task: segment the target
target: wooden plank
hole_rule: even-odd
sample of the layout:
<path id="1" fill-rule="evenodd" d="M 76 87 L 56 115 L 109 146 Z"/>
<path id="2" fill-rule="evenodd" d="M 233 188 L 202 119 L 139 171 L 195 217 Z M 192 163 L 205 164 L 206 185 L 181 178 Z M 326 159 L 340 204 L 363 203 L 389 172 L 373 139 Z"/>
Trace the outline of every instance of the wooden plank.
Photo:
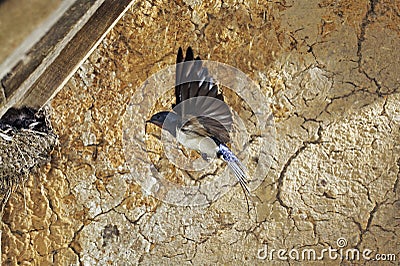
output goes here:
<path id="1" fill-rule="evenodd" d="M 5 42 L 0 49 L 0 80 L 16 66 L 19 61 L 28 61 L 33 60 L 28 52 L 39 43 L 46 34 L 65 14 L 77 0 L 16 0 L 18 1 L 5 0 L 4 3 L 0 1 L 0 15 L 1 19 L 0 28 L 3 31 L 0 35 L 0 41 Z"/>
<path id="2" fill-rule="evenodd" d="M 68 42 L 72 37 L 68 38 L 68 35 L 75 34 L 73 31 L 75 27 L 83 27 L 79 25 L 80 21 L 79 20 L 92 9 L 92 13 L 101 5 L 95 0 L 90 0 L 86 1 L 80 0 L 74 3 L 52 27 L 40 41 L 33 46 L 26 56 L 26 60 L 21 60 L 7 76 L 2 81 L 6 98 L 10 97 L 15 90 L 17 88 L 33 73 L 45 62 L 46 57 L 52 56 L 56 49 L 57 44 L 62 44 L 64 42 Z"/>
<path id="3" fill-rule="evenodd" d="M 16 107 L 27 106 L 39 108 L 46 104 L 65 84 L 81 64 L 89 55 L 130 6 L 136 1 L 132 0 L 103 0 L 99 1 L 77 0 L 77 1 L 62 20 L 68 20 L 68 17 L 74 19 L 75 26 L 67 21 L 59 21 L 46 35 L 40 47 L 48 51 L 49 47 L 54 47 L 53 51 L 46 57 L 41 58 L 40 55 L 35 54 L 41 52 L 34 49 L 30 51 L 36 55 L 38 59 L 33 61 L 29 64 L 20 64 L 11 72 L 15 75 L 9 75 L 2 80 L 2 85 L 4 89 L 6 100 L 6 104 L 0 108 L 0 116 L 6 112 L 12 106 Z M 71 26 L 80 29 L 72 36 L 62 38 L 58 36 L 67 31 L 71 32 Z M 51 34 L 56 34 L 57 37 L 52 38 Z M 83 9 L 87 12 L 82 14 Z M 73 13 L 77 11 L 79 15 Z"/>
<path id="4" fill-rule="evenodd" d="M 57 56 L 61 50 L 84 25 L 88 21 L 90 17 L 105 0 L 91 0 L 87 1 L 81 0 L 76 0 L 67 5 L 67 9 L 62 10 L 60 15 L 55 14 L 60 18 L 49 23 L 53 23 L 49 26 L 43 25 L 49 29 L 43 34 L 41 39 L 37 39 L 36 43 L 32 45 L 30 49 L 25 52 L 13 66 L 11 71 L 1 78 L 1 85 L 4 98 L 0 105 L 0 116 L 22 98 L 25 92 L 44 71 Z"/>

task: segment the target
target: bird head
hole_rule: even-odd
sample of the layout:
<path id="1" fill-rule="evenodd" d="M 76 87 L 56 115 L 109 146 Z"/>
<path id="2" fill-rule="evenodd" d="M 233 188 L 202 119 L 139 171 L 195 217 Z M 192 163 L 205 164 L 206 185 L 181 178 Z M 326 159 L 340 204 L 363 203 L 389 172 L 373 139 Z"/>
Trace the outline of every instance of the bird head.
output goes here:
<path id="1" fill-rule="evenodd" d="M 176 128 L 178 121 L 178 116 L 173 112 L 162 111 L 153 115 L 150 119 L 150 120 L 145 121 L 155 125 L 168 131 L 174 136 L 176 135 Z"/>
<path id="2" fill-rule="evenodd" d="M 170 113 L 171 112 L 164 111 L 162 112 L 160 112 L 153 115 L 150 119 L 150 120 L 145 121 L 154 124 L 157 126 L 162 128 L 164 123 L 167 118 L 167 117 Z"/>

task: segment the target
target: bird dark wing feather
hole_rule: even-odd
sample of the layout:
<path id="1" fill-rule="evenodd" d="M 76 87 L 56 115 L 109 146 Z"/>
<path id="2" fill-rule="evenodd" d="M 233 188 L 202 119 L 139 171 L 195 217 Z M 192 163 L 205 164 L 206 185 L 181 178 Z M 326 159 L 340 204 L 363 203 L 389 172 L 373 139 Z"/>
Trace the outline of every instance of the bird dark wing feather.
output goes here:
<path id="1" fill-rule="evenodd" d="M 191 47 L 189 47 L 186 52 L 186 58 L 183 57 L 183 52 L 181 48 L 179 48 L 177 56 L 176 65 L 176 70 L 175 93 L 176 101 L 175 105 L 177 105 L 183 101 L 188 99 L 192 97 L 201 96 L 217 97 L 222 100 L 223 100 L 222 94 L 218 92 L 218 86 L 211 76 L 209 74 L 207 68 L 202 66 L 202 60 L 198 57 L 194 58 L 193 51 Z"/>
<path id="2" fill-rule="evenodd" d="M 175 84 L 180 84 L 180 79 L 182 75 L 183 65 L 182 63 L 184 59 L 183 56 L 183 52 L 181 46 L 178 51 L 176 63 L 176 79 Z M 181 87 L 179 86 L 175 86 L 175 90 L 176 104 L 179 104 L 181 101 Z"/>
<path id="3" fill-rule="evenodd" d="M 186 121 L 182 126 L 180 130 L 188 134 L 206 137 L 211 137 L 210 132 L 208 132 L 204 125 L 200 123 L 198 119 L 196 117 L 192 117 L 192 118 Z"/>
<path id="4" fill-rule="evenodd" d="M 220 122 L 216 120 L 209 117 L 195 117 L 185 122 L 181 128 L 181 130 L 187 134 L 189 134 L 216 139 L 224 143 L 229 142 L 230 138 L 229 133 Z"/>
<path id="5" fill-rule="evenodd" d="M 209 117 L 200 117 L 198 118 L 200 125 L 201 123 L 209 134 L 210 135 L 207 136 L 216 138 L 223 143 L 226 143 L 230 141 L 230 138 L 228 130 L 218 121 Z"/>
<path id="6" fill-rule="evenodd" d="M 232 114 L 229 108 L 224 101 L 223 95 L 219 91 L 218 85 L 210 75 L 207 68 L 203 66 L 202 60 L 198 57 L 194 58 L 193 50 L 190 46 L 186 52 L 185 59 L 183 56 L 183 51 L 179 47 L 177 58 L 175 92 L 176 102 L 173 106 L 175 112 L 182 117 L 182 121 L 193 116 L 198 117 L 199 121 L 206 130 L 210 136 L 216 136 L 220 140 L 224 142 L 229 142 L 229 132 L 232 126 Z"/>

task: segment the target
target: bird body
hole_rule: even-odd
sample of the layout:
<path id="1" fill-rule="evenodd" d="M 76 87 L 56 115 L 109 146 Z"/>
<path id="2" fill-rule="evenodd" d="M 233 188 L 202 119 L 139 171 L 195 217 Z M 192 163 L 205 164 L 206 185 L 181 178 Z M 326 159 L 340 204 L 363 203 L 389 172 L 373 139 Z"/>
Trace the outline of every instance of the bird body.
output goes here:
<path id="1" fill-rule="evenodd" d="M 208 73 L 208 69 L 202 65 L 200 57 L 194 58 L 192 49 L 189 46 L 184 59 L 181 47 L 179 48 L 177 58 L 176 72 L 175 95 L 176 101 L 171 111 L 164 111 L 154 114 L 148 122 L 152 123 L 162 128 L 170 133 L 181 144 L 187 148 L 197 151 L 206 160 L 217 157 L 225 161 L 238 180 L 246 194 L 251 195 L 247 183 L 247 170 L 234 153 L 230 150 L 226 144 L 230 141 L 229 133 L 232 127 L 233 120 L 231 110 L 224 101 L 223 96 L 219 91 L 218 85 Z"/>
<path id="2" fill-rule="evenodd" d="M 187 148 L 195 150 L 201 154 L 204 159 L 214 158 L 219 150 L 219 146 L 217 144 L 215 140 L 210 137 L 199 134 L 195 131 L 190 129 L 192 127 L 191 126 L 186 126 L 187 130 L 182 127 L 182 129 L 177 131 L 177 135 L 176 137 L 177 141 Z"/>

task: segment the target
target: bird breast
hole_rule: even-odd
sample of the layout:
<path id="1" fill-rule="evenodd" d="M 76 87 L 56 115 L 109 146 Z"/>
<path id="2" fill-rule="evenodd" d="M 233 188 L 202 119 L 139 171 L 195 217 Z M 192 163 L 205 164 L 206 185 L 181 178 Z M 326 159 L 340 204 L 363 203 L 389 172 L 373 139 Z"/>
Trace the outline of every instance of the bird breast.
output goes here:
<path id="1" fill-rule="evenodd" d="M 218 146 L 215 142 L 214 140 L 209 137 L 204 136 L 200 136 L 196 134 L 184 132 L 180 130 L 177 130 L 177 141 L 187 148 L 195 150 L 202 154 L 206 154 L 208 158 L 212 158 L 216 156 L 216 154 L 218 151 Z"/>

